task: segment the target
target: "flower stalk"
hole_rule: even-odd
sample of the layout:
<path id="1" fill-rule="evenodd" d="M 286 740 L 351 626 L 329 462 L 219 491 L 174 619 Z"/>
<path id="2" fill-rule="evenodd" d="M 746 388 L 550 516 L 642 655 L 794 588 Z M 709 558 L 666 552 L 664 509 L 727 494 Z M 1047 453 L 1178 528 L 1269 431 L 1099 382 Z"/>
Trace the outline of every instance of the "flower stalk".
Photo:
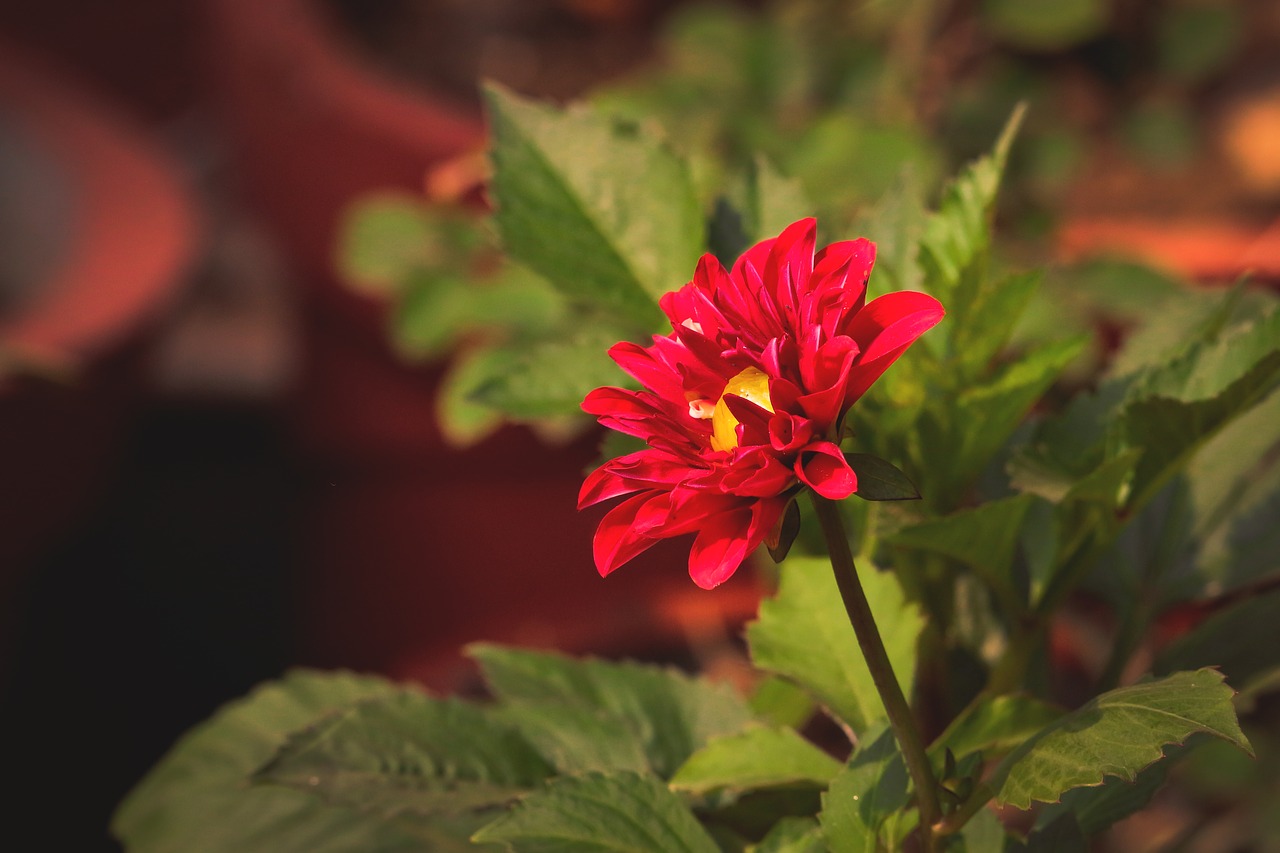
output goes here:
<path id="1" fill-rule="evenodd" d="M 920 839 L 924 850 L 934 851 L 934 827 L 941 817 L 936 778 L 918 727 L 892 667 L 859 578 L 837 502 L 811 492 L 811 498 L 825 538 L 832 566 L 844 605 L 862 653 L 889 718 L 890 725 L 901 750 L 915 789 L 919 818 Z"/>

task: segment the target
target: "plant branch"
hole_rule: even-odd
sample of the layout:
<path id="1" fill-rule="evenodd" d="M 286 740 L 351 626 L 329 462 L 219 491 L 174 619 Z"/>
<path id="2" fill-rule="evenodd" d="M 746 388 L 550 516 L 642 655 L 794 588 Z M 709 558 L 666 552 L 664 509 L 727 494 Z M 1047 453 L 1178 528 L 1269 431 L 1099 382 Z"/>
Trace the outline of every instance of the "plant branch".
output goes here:
<path id="1" fill-rule="evenodd" d="M 858 576 L 850 549 L 848 537 L 836 503 L 811 492 L 815 510 L 824 534 L 837 584 L 859 646 L 885 708 L 915 788 L 920 819 L 919 826 L 924 849 L 934 851 L 933 828 L 941 817 L 936 779 L 919 730 L 891 664 Z"/>

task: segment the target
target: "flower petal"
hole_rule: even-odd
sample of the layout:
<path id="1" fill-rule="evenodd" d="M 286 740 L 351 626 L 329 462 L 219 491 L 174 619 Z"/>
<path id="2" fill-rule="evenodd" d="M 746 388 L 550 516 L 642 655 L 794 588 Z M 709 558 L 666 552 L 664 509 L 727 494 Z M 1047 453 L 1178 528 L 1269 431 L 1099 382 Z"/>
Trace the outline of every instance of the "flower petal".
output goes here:
<path id="1" fill-rule="evenodd" d="M 658 539 L 641 535 L 635 531 L 633 523 L 637 512 L 653 497 L 654 493 L 646 493 L 630 498 L 608 512 L 600 523 L 593 541 L 593 556 L 599 574 L 604 577 L 657 543 Z"/>
<path id="2" fill-rule="evenodd" d="M 797 476 L 821 496 L 833 500 L 839 500 L 847 497 L 855 492 L 857 487 L 857 477 L 845 459 L 843 454 L 835 444 L 828 442 L 820 442 L 809 446 L 802 451 L 795 465 Z"/>

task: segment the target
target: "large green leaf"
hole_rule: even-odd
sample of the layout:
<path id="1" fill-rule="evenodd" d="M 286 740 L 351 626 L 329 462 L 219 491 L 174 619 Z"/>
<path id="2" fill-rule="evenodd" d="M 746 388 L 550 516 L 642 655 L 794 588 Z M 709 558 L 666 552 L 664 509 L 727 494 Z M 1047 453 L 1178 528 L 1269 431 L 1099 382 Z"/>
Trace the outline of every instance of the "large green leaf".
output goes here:
<path id="1" fill-rule="evenodd" d="M 183 851 L 187 853 L 280 853 L 284 851 L 385 851 L 419 849 L 434 844 L 438 850 L 463 849 L 468 827 L 451 839 L 448 832 L 430 835 L 418 823 L 399 818 L 378 820 L 356 810 L 330 806 L 316 796 L 286 788 L 248 785 L 249 776 L 271 758 L 290 733 L 358 703 L 401 695 L 403 690 L 383 680 L 342 673 L 324 674 L 297 670 L 230 704 L 182 738 L 121 804 L 112 821 L 112 833 L 134 851 Z"/>
<path id="2" fill-rule="evenodd" d="M 1132 781 L 1141 770 L 1162 758 L 1162 747 L 1183 742 L 1190 736 L 1202 731 L 1250 750 L 1249 744 L 1239 727 L 1232 702 L 1233 690 L 1223 682 L 1222 674 L 1208 668 L 1191 672 L 1181 672 L 1158 680 L 1122 688 L 1105 693 L 1041 731 L 1003 761 L 993 779 L 998 787 L 997 802 L 1028 809 L 1033 801 L 1054 802 L 1072 788 L 1102 784 L 1108 775 Z"/>
<path id="3" fill-rule="evenodd" d="M 738 734 L 716 738 L 691 756 L 670 779 L 672 789 L 702 794 L 721 789 L 743 790 L 801 784 L 823 787 L 842 769 L 840 763 L 799 735 L 794 729 L 753 726 Z"/>
<path id="4" fill-rule="evenodd" d="M 488 377 L 472 392 L 476 400 L 516 418 L 542 418 L 550 416 L 580 414 L 582 401 L 588 392 L 604 385 L 634 385 L 608 357 L 607 350 L 624 336 L 622 332 L 608 326 L 589 324 L 557 340 L 543 341 L 529 346 L 509 361 L 502 363 L 502 371 Z"/>
<path id="5" fill-rule="evenodd" d="M 504 246 L 511 256 L 547 278 L 568 296 L 613 312 L 617 319 L 643 329 L 653 327 L 662 317 L 656 306 L 657 298 L 689 281 L 705 244 L 705 227 L 686 165 L 665 146 L 580 107 L 563 111 L 523 100 L 495 86 L 486 91 L 493 138 L 491 194 L 497 208 L 495 219 Z"/>
<path id="6" fill-rule="evenodd" d="M 1133 480 L 1134 500 L 1142 504 L 1188 461 L 1191 453 L 1232 420 L 1247 411 L 1275 388 L 1280 378 L 1280 310 L 1273 310 L 1269 315 L 1253 323 L 1246 323 L 1194 346 L 1181 357 L 1141 374 L 1129 389 L 1122 416 L 1112 425 L 1108 438 L 1109 456 L 1139 446 L 1144 451 Z"/>
<path id="7" fill-rule="evenodd" d="M 586 709 L 618 722 L 648 759 L 651 770 L 667 779 L 686 759 L 715 736 L 739 732 L 753 717 L 745 701 L 726 686 L 687 676 L 675 670 L 627 662 L 615 663 L 592 659 L 578 660 L 555 654 L 481 644 L 469 647 L 469 653 L 479 662 L 486 682 L 501 701 L 517 709 L 529 702 L 545 708 L 557 704 L 570 708 Z"/>
<path id="8" fill-rule="evenodd" d="M 1010 118 L 991 155 L 980 159 L 966 167 L 944 190 L 938 211 L 926 219 L 921 244 L 921 261 L 931 290 L 941 297 L 958 286 L 971 268 L 983 261 L 990 242 L 990 228 L 996 196 L 1009 151 L 1022 119 L 1024 108 L 1020 106 Z M 957 306 L 948 303 L 948 311 L 961 316 L 969 307 L 967 302 Z"/>
<path id="9" fill-rule="evenodd" d="M 364 702 L 339 712 L 292 735 L 271 760 L 253 775 L 256 782 L 280 785 L 315 794 L 332 803 L 388 818 L 404 812 L 427 815 L 454 814 L 501 806 L 546 777 L 552 770 L 513 729 L 497 721 L 487 709 L 455 699 L 439 700 L 408 692 Z"/>
<path id="10" fill-rule="evenodd" d="M 517 701 L 502 708 L 503 717 L 519 730 L 526 740 L 560 773 L 569 774 L 595 770 L 601 771 L 624 770 L 647 772 L 651 767 L 641 739 L 629 721 L 598 708 L 558 701 Z"/>
<path id="11" fill-rule="evenodd" d="M 834 853 L 874 853 L 893 844 L 881 844 L 881 829 L 890 816 L 907 807 L 909 794 L 908 774 L 891 732 L 886 729 L 868 733 L 863 746 L 852 755 L 846 767 L 833 781 L 822 799 L 823 807 L 819 817 L 830 850 Z"/>
<path id="12" fill-rule="evenodd" d="M 954 455 L 949 461 L 956 471 L 953 478 L 962 485 L 979 473 L 1005 444 L 1036 402 L 1079 354 L 1086 341 L 1080 337 L 1050 343 L 1006 366 L 990 380 L 973 385 L 961 392 L 956 401 L 957 409 L 952 418 L 959 439 L 951 449 Z"/>
<path id="13" fill-rule="evenodd" d="M 825 560 L 792 558 L 782 565 L 777 596 L 760 604 L 759 619 L 748 627 L 747 635 L 754 663 L 761 668 L 790 678 L 810 690 L 827 709 L 857 733 L 886 716 L 843 605 L 831 566 Z M 907 602 L 893 574 L 866 567 L 859 575 L 894 670 L 905 691 L 909 693 L 914 678 L 916 642 L 925 623 L 916 606 Z"/>
<path id="14" fill-rule="evenodd" d="M 1113 776 L 1106 779 L 1102 785 L 1076 788 L 1064 793 L 1060 801 L 1045 806 L 1040 812 L 1036 823 L 1041 827 L 1048 827 L 1065 814 L 1071 814 L 1084 835 L 1093 835 L 1104 830 L 1116 822 L 1146 807 L 1165 781 L 1170 767 L 1190 748 L 1195 746 L 1191 744 L 1166 748 L 1164 759 L 1140 771 L 1134 781 Z"/>
<path id="15" fill-rule="evenodd" d="M 621 772 L 609 774 L 593 773 L 556 779 L 544 789 L 528 796 L 510 813 L 485 827 L 474 836 L 477 841 L 503 843 L 526 853 L 649 853 L 662 850 L 672 853 L 718 853 L 718 847 L 681 798 L 652 776 Z"/>
<path id="16" fill-rule="evenodd" d="M 942 554 L 960 561 L 973 569 L 985 582 L 1006 595 L 1014 594 L 1012 569 L 1023 521 L 1035 501 L 1031 495 L 1017 495 L 1012 497 L 988 502 L 971 509 L 962 510 L 945 517 L 923 521 L 900 529 L 887 538 L 888 543 L 902 547 Z"/>
<path id="17" fill-rule="evenodd" d="M 1062 716 L 1062 711 L 1033 698 L 1021 695 L 1005 695 L 982 699 L 969 707 L 949 725 L 930 748 L 931 754 L 940 755 L 948 749 L 959 759 L 981 751 L 986 759 L 1009 752 Z"/>

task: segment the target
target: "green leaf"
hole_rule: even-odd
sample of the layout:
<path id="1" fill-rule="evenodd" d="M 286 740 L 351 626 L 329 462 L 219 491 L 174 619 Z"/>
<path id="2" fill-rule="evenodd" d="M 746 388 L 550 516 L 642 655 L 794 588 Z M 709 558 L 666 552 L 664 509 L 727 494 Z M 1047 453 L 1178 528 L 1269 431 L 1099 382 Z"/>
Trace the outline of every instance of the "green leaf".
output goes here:
<path id="1" fill-rule="evenodd" d="M 284 786 L 315 794 L 334 804 L 364 811 L 378 817 L 390 817 L 405 812 L 427 815 L 456 814 L 504 805 L 518 794 L 544 779 L 552 770 L 514 730 L 496 721 L 484 708 L 454 699 L 436 700 L 411 692 L 370 700 L 341 711 L 291 736 L 274 757 L 254 774 L 253 781 Z"/>
<path id="2" fill-rule="evenodd" d="M 518 729 L 527 741 L 563 775 L 595 770 L 600 771 L 625 770 L 644 773 L 650 770 L 650 764 L 640 739 L 627 721 L 598 709 L 559 702 L 518 701 L 507 705 L 501 711 L 503 718 Z"/>
<path id="3" fill-rule="evenodd" d="M 1017 845 L 1014 849 L 1028 853 L 1089 853 L 1089 844 L 1074 815 L 1069 813 L 1062 813 L 1049 825 L 1038 829 L 1029 836 L 1024 844 Z"/>
<path id="4" fill-rule="evenodd" d="M 1215 670 L 1204 669 L 1178 673 L 1158 680 L 1113 690 L 1094 699 L 1078 710 L 1059 719 L 1006 758 L 996 772 L 997 802 L 1023 809 L 1029 808 L 1032 801 L 1053 802 L 1071 788 L 1101 784 L 1108 775 L 1132 781 L 1141 770 L 1160 759 L 1164 745 L 1180 743 L 1199 731 L 1224 739 L 1251 753 L 1251 747 L 1239 727 L 1232 702 L 1233 691 Z"/>
<path id="5" fill-rule="evenodd" d="M 816 819 L 804 817 L 792 817 L 779 820 L 760 842 L 747 848 L 747 853 L 824 853 L 828 850 L 821 828 Z"/>
<path id="6" fill-rule="evenodd" d="M 1043 274 L 1038 271 L 1007 276 L 994 282 L 982 282 L 963 323 L 956 323 L 951 332 L 951 348 L 955 363 L 966 376 L 978 376 L 1006 346 L 1016 324 L 1040 286 Z"/>
<path id="7" fill-rule="evenodd" d="M 718 847 L 682 800 L 658 780 L 650 776 L 619 772 L 611 774 L 592 773 L 555 779 L 544 789 L 526 797 L 513 811 L 475 833 L 475 841 L 503 843 L 526 853 L 652 853 L 659 850 L 674 853 L 718 853 Z"/>
<path id="8" fill-rule="evenodd" d="M 802 737 L 794 729 L 753 726 L 740 733 L 716 738 L 691 756 L 672 776 L 670 784 L 673 789 L 702 795 L 720 789 L 743 790 L 804 784 L 824 787 L 841 769 L 840 763 Z"/>
<path id="9" fill-rule="evenodd" d="M 622 338 L 622 333 L 613 328 L 591 325 L 556 340 L 549 340 L 528 346 L 516 358 L 502 363 L 502 372 L 488 377 L 472 394 L 477 401 L 518 419 L 531 419 L 562 415 L 581 414 L 581 404 L 587 393 L 601 386 L 634 385 L 608 357 L 607 350 Z"/>
<path id="10" fill-rule="evenodd" d="M 777 596 L 761 603 L 758 620 L 748 625 L 747 636 L 753 661 L 758 667 L 790 678 L 807 688 L 833 714 L 857 733 L 886 716 L 843 606 L 831 567 L 825 560 L 792 558 L 782 565 Z M 859 575 L 893 668 L 904 691 L 909 693 L 914 678 L 916 642 L 925 622 L 917 607 L 907 602 L 893 574 L 866 567 Z"/>
<path id="11" fill-rule="evenodd" d="M 938 211 L 927 218 L 921 242 L 921 259 L 930 291 L 941 297 L 959 285 L 967 270 L 984 258 L 990 243 L 990 228 L 996 196 L 1009 151 L 1025 112 L 1025 106 L 1019 106 L 1008 121 L 992 153 L 968 165 L 944 190 Z M 948 310 L 955 316 L 957 307 L 948 302 Z"/>
<path id="12" fill-rule="evenodd" d="M 429 209 L 417 196 L 386 194 L 364 198 L 345 212 L 340 230 L 341 238 L 336 260 L 338 271 L 343 280 L 363 289 L 379 292 L 398 291 L 415 273 L 426 270 L 440 272 L 461 271 L 466 259 L 481 243 L 481 232 L 474 217 L 443 213 Z"/>
<path id="13" fill-rule="evenodd" d="M 816 710 L 812 697 L 802 688 L 787 679 L 771 675 L 762 679 L 756 687 L 749 700 L 750 707 L 755 715 L 775 725 L 784 726 L 800 729 L 810 720 Z"/>
<path id="14" fill-rule="evenodd" d="M 864 746 L 855 752 L 842 772 L 833 781 L 822 799 L 823 805 L 819 820 L 832 853 L 875 853 L 882 848 L 895 846 L 880 844 L 881 828 L 890 816 L 906 808 L 908 801 L 908 774 L 891 731 L 867 732 Z"/>
<path id="15" fill-rule="evenodd" d="M 940 757 L 948 749 L 959 759 L 981 751 L 987 759 L 1009 752 L 1062 716 L 1061 710 L 1028 696 L 1018 695 L 1005 695 L 989 698 L 985 698 L 968 708 L 948 726 L 931 747 L 929 752 Z"/>
<path id="16" fill-rule="evenodd" d="M 869 290 L 878 293 L 921 289 L 923 274 L 918 260 L 919 244 L 925 221 L 925 213 L 919 181 L 910 169 L 899 175 L 894 185 L 885 193 L 871 210 L 858 218 L 856 233 L 867 235 L 876 243 L 876 262 L 869 284 Z"/>
<path id="17" fill-rule="evenodd" d="M 436 406 L 436 416 L 442 433 L 448 442 L 457 447 L 468 447 L 488 437 L 502 425 L 503 419 L 499 411 L 475 399 L 476 390 L 496 375 L 502 375 L 514 360 L 513 354 L 504 348 L 473 348 L 460 353 L 449 367 L 441 383 Z"/>
<path id="18" fill-rule="evenodd" d="M 946 555 L 971 567 L 986 583 L 1008 595 L 1013 594 L 1013 563 L 1024 519 L 1035 501 L 1031 495 L 1018 495 L 993 501 L 940 518 L 925 521 L 901 528 L 886 539 L 889 544 Z"/>
<path id="19" fill-rule="evenodd" d="M 1084 835 L 1089 836 L 1103 831 L 1116 822 L 1145 808 L 1165 782 L 1170 767 L 1181 758 L 1193 744 L 1166 748 L 1164 759 L 1140 771 L 1135 780 L 1131 781 L 1116 777 L 1109 777 L 1099 786 L 1075 788 L 1064 793 L 1060 802 L 1047 805 L 1040 812 L 1037 822 L 1040 827 L 1049 827 L 1063 814 L 1070 814 Z"/>
<path id="20" fill-rule="evenodd" d="M 129 794 L 112 818 L 112 833 L 132 851 L 177 850 L 199 853 L 305 851 L 400 850 L 436 844 L 439 850 L 461 849 L 465 841 L 456 839 L 452 847 L 446 834 L 428 837 L 419 826 L 400 819 L 376 820 L 358 811 L 330 806 L 315 796 L 284 788 L 246 785 L 251 774 L 270 759 L 289 734 L 326 716 L 366 701 L 401 695 L 404 690 L 380 679 L 342 673 L 326 674 L 295 670 L 279 681 L 261 686 L 247 697 L 226 705 L 214 717 L 187 733 Z"/>
<path id="21" fill-rule="evenodd" d="M 490 191 L 497 208 L 495 219 L 504 246 L 511 256 L 545 277 L 570 297 L 612 311 L 614 317 L 641 330 L 653 327 L 662 319 L 655 300 L 689 280 L 705 244 L 705 226 L 686 165 L 666 147 L 582 108 L 561 111 L 527 101 L 491 85 L 486 92 L 492 133 L 494 175 Z"/>
<path id="22" fill-rule="evenodd" d="M 1129 389 L 1122 416 L 1112 426 L 1108 439 L 1109 457 L 1139 446 L 1145 450 L 1134 475 L 1134 500 L 1140 505 L 1163 486 L 1204 442 L 1267 395 L 1280 382 L 1280 310 L 1276 310 L 1261 320 L 1240 326 L 1191 348 L 1184 356 L 1140 375 Z"/>
<path id="23" fill-rule="evenodd" d="M 1087 341 L 1083 338 L 1073 338 L 1048 344 L 1008 365 L 989 381 L 973 385 L 963 391 L 956 400 L 958 410 L 953 416 L 959 439 L 950 461 L 956 472 L 953 477 L 957 483 L 965 484 L 979 473 L 1008 441 L 1034 404 L 1079 354 Z"/>
<path id="24" fill-rule="evenodd" d="M 857 477 L 857 496 L 865 500 L 878 501 L 918 500 L 920 496 L 919 490 L 904 473 L 890 462 L 875 455 L 863 453 L 846 453 L 845 458 Z"/>
<path id="25" fill-rule="evenodd" d="M 613 663 L 593 659 L 577 660 L 554 654 L 480 644 L 468 647 L 468 653 L 478 661 L 487 684 L 500 700 L 515 707 L 534 702 L 546 706 L 554 704 L 595 711 L 624 725 L 647 758 L 654 772 L 666 778 L 714 736 L 736 733 L 753 718 L 747 704 L 728 687 L 685 675 L 675 670 L 627 662 Z"/>

